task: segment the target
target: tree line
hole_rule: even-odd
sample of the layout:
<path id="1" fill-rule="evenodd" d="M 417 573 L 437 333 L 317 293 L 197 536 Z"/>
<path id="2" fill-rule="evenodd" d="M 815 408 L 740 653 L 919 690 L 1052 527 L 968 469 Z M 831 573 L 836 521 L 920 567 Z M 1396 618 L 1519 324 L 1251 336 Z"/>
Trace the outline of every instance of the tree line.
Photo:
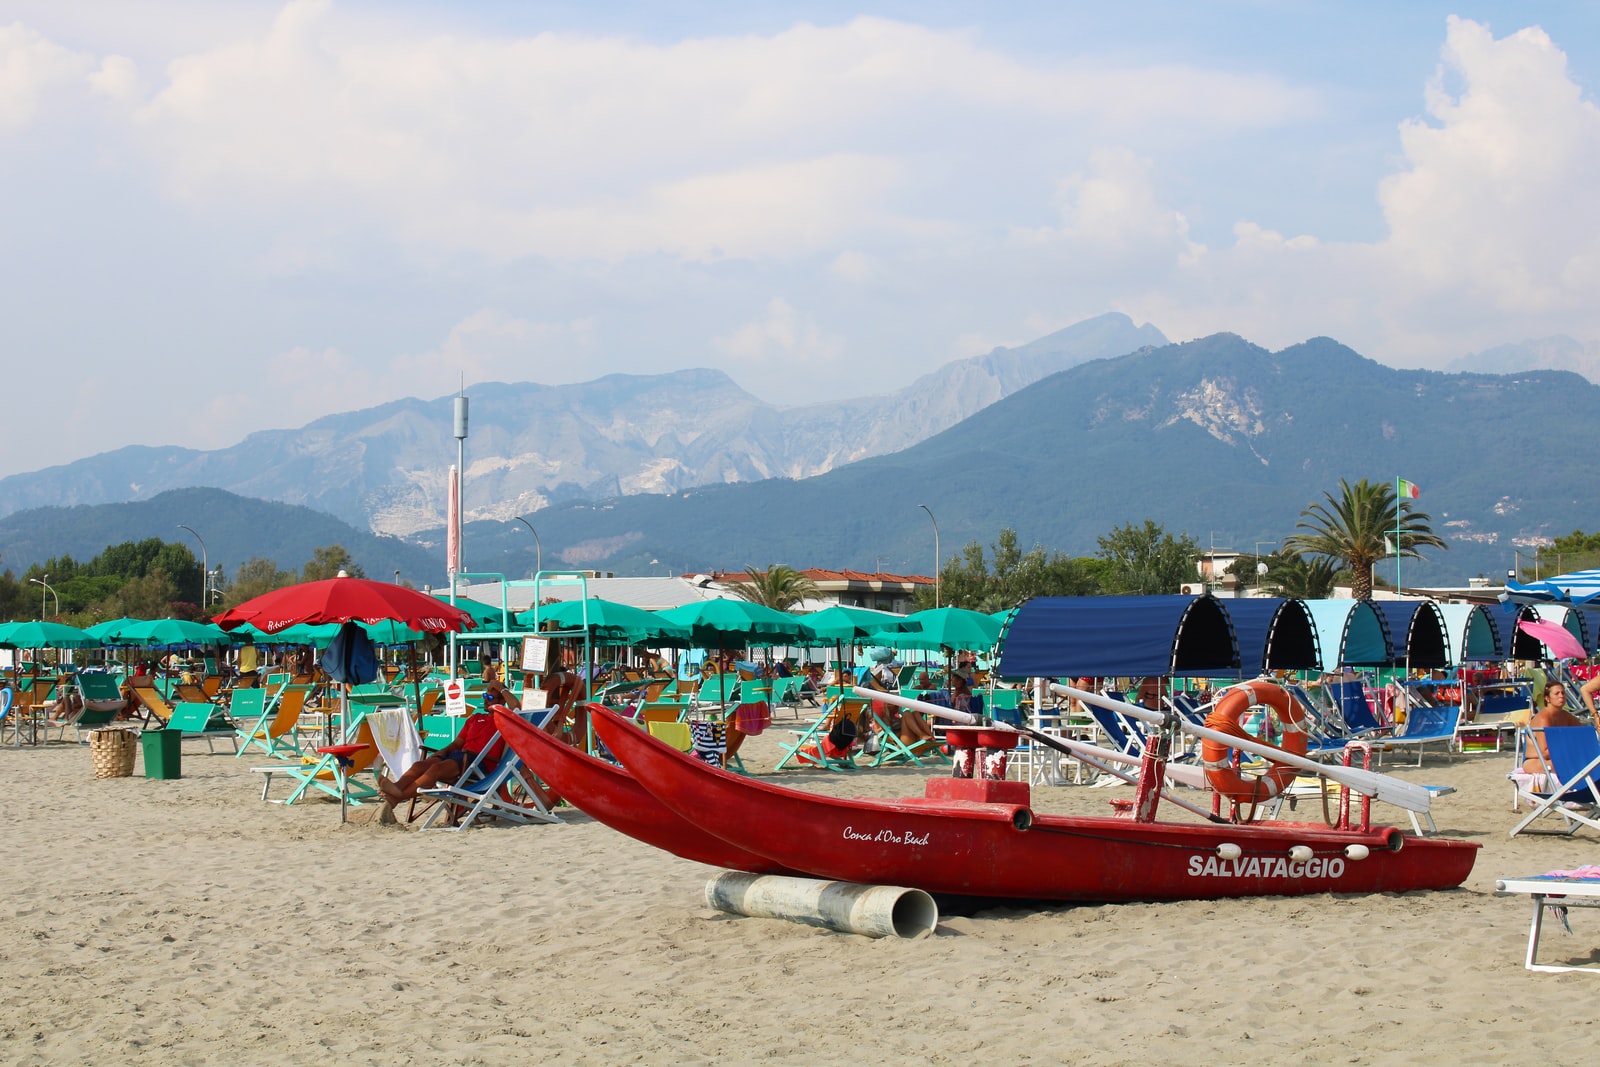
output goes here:
<path id="1" fill-rule="evenodd" d="M 44 618 L 82 627 L 118 617 L 203 619 L 274 588 L 335 576 L 342 569 L 352 576 L 363 577 L 365 572 L 341 544 L 319 547 L 300 569 L 280 569 L 273 559 L 253 558 L 242 563 L 231 577 L 215 573 L 209 585 L 210 605 L 201 605 L 204 583 L 201 564 L 187 545 L 151 538 L 110 546 L 85 563 L 65 554 L 31 566 L 19 576 L 12 568 L 0 573 L 0 620 Z"/>
<path id="2" fill-rule="evenodd" d="M 1175 536 L 1148 518 L 1140 525 L 1128 523 L 1099 538 L 1095 556 L 1071 557 L 1036 544 L 1024 553 L 1012 528 L 1003 529 L 987 554 L 979 542 L 970 542 L 941 569 L 937 594 L 942 604 L 989 612 L 1010 608 L 1033 596 L 1067 596 L 1173 594 L 1199 578 L 1200 545 L 1186 533 Z M 1394 483 L 1362 480 L 1352 484 L 1345 480 L 1301 512 L 1301 520 L 1281 548 L 1266 556 L 1240 556 L 1227 570 L 1246 584 L 1258 582 L 1272 595 L 1311 598 L 1327 598 L 1336 584 L 1349 584 L 1356 599 L 1371 596 L 1374 563 L 1395 556 L 1421 559 L 1422 548 L 1448 549 L 1448 544 L 1431 530 L 1431 517 L 1397 494 Z M 934 606 L 935 589 L 925 588 L 917 591 L 913 604 L 918 610 Z M 1571 536 L 1573 552 L 1583 543 L 1600 556 L 1600 535 L 1586 540 L 1581 532 Z"/>

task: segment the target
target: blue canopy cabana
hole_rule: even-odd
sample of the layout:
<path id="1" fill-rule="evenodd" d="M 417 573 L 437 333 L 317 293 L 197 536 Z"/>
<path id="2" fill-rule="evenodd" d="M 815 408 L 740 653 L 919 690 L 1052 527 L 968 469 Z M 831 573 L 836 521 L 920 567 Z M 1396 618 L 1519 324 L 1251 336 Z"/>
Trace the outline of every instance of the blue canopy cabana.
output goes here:
<path id="1" fill-rule="evenodd" d="M 1500 643 L 1495 620 L 1491 611 L 1483 605 L 1454 603 L 1437 605 L 1446 628 L 1446 652 L 1452 666 L 1474 661 L 1489 661 L 1504 657 L 1500 651 Z"/>
<path id="2" fill-rule="evenodd" d="M 1311 615 L 1302 600 L 1291 598 L 1237 598 L 1224 601 L 1224 608 L 1232 623 L 1239 651 L 1241 677 L 1256 677 L 1270 670 L 1316 670 L 1321 663 L 1317 635 Z"/>
<path id="3" fill-rule="evenodd" d="M 1181 674 L 1230 674 L 1239 670 L 1239 654 L 1232 624 L 1220 602 L 1211 596 L 1037 597 L 1022 604 L 1010 618 L 1000 640 L 999 674 L 1004 677 L 1142 677 Z"/>
<path id="4" fill-rule="evenodd" d="M 1535 621 L 1539 617 L 1530 605 L 1507 601 L 1493 606 L 1487 609 L 1496 629 L 1498 658 L 1507 659 L 1538 660 L 1544 656 L 1542 644 L 1535 638 L 1521 631 L 1516 625 L 1519 620 Z"/>
<path id="5" fill-rule="evenodd" d="M 1303 602 L 1310 613 L 1316 631 L 1321 662 L 1318 668 L 1325 672 L 1332 672 L 1344 666 L 1384 666 L 1391 662 L 1389 635 L 1383 618 L 1372 606 L 1372 602 L 1343 599 L 1316 599 Z"/>
<path id="6" fill-rule="evenodd" d="M 1451 666 L 1446 625 L 1437 605 L 1431 600 L 1375 600 L 1370 603 L 1383 619 L 1391 642 L 1391 665 L 1404 665 L 1415 668 L 1435 669 Z"/>

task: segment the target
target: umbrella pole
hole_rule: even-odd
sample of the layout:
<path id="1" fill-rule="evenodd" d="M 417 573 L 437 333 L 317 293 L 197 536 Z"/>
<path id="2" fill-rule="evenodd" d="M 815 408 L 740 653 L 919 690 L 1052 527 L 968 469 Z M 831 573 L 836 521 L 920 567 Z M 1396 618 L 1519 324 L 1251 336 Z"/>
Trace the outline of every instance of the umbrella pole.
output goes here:
<path id="1" fill-rule="evenodd" d="M 415 656 L 415 642 L 407 642 L 408 653 L 407 658 L 407 670 L 412 682 L 415 702 L 415 706 L 420 716 L 422 705 L 420 693 L 420 682 L 417 675 Z"/>

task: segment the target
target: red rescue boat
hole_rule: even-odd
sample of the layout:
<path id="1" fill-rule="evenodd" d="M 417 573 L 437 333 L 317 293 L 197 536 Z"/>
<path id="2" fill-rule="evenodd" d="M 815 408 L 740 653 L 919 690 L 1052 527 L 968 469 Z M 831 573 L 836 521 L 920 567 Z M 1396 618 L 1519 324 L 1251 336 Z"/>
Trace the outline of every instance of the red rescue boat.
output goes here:
<path id="1" fill-rule="evenodd" d="M 559 795 L 596 820 L 628 836 L 695 862 L 758 874 L 792 874 L 796 873 L 764 856 L 750 853 L 710 834 L 661 804 L 625 771 L 561 741 L 517 715 L 497 709 L 494 720 L 502 736 L 527 766 Z M 598 706 L 589 706 L 591 716 Z"/>
<path id="2" fill-rule="evenodd" d="M 660 742 L 610 711 L 594 709 L 593 726 L 639 784 L 686 820 L 736 847 L 819 878 L 908 886 L 942 894 L 1039 900 L 1114 902 L 1448 889 L 1459 886 L 1471 871 L 1479 844 L 1414 836 L 1388 826 L 1359 830 L 1300 823 L 1251 824 L 1139 822 L 1127 818 L 1034 815 L 1027 783 L 980 779 L 931 779 L 927 797 L 896 800 L 840 799 L 783 788 L 713 768 Z"/>

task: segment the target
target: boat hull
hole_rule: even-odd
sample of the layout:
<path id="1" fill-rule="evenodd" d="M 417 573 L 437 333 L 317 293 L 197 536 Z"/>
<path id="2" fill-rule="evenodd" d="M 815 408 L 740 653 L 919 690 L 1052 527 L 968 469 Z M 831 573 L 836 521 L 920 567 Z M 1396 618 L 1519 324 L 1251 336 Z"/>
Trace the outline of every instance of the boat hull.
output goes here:
<path id="1" fill-rule="evenodd" d="M 1471 871 L 1479 846 L 1475 843 L 1415 837 L 1385 826 L 1367 832 L 1334 830 L 1315 824 L 1208 824 L 1140 823 L 1126 818 L 1035 815 L 1024 805 L 927 800 L 838 799 L 775 786 L 718 770 L 683 755 L 607 711 L 593 719 L 604 741 L 644 789 L 692 823 L 735 846 L 816 877 L 921 888 L 932 893 L 1015 899 L 1112 902 L 1448 889 L 1460 885 Z M 1290 852 L 1299 846 L 1311 851 L 1297 860 Z"/>
<path id="2" fill-rule="evenodd" d="M 589 816 L 612 829 L 683 858 L 714 866 L 760 874 L 792 874 L 797 873 L 767 857 L 743 850 L 685 820 L 640 786 L 627 772 L 563 742 L 516 715 L 497 711 L 494 718 L 503 738 L 533 772 L 563 798 Z"/>

